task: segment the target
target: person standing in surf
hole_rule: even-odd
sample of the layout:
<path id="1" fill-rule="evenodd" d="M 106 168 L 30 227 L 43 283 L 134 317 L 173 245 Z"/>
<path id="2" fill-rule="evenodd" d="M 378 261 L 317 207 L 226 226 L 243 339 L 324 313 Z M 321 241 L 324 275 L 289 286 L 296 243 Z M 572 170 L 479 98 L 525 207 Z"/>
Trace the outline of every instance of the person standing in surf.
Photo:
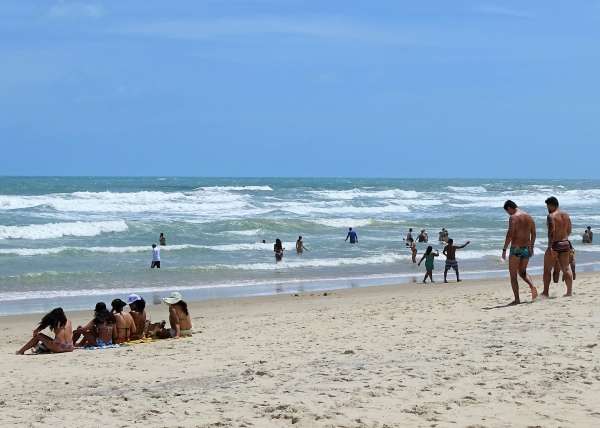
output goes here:
<path id="1" fill-rule="evenodd" d="M 350 240 L 350 244 L 357 244 L 358 242 L 358 240 L 357 233 L 350 227 L 346 238 L 345 241 L 348 241 L 348 239 Z"/>
<path id="2" fill-rule="evenodd" d="M 297 241 L 296 242 L 296 250 L 298 255 L 302 255 L 304 250 L 309 251 L 304 245 L 302 236 L 299 236 Z"/>
<path id="3" fill-rule="evenodd" d="M 456 258 L 456 250 L 461 249 L 467 246 L 470 242 L 469 240 L 461 246 L 453 246 L 453 239 L 448 239 L 448 245 L 444 248 L 443 253 L 446 257 L 446 260 L 444 274 L 444 283 L 447 283 L 447 274 L 450 268 L 454 269 L 456 274 L 457 282 L 460 282 L 458 264 Z"/>
<path id="4" fill-rule="evenodd" d="M 166 246 L 166 236 L 165 238 L 164 233 L 161 232 L 159 238 L 159 242 L 160 246 Z"/>
<path id="5" fill-rule="evenodd" d="M 530 288 L 532 301 L 536 299 L 538 293 L 531 278 L 527 272 L 527 267 L 530 259 L 533 255 L 536 236 L 535 222 L 529 214 L 518 208 L 517 204 L 511 200 L 507 200 L 504 205 L 504 209 L 509 216 L 509 224 L 502 252 L 502 259 L 506 261 L 506 253 L 510 244 L 509 261 L 509 272 L 511 285 L 514 296 L 514 300 L 510 305 L 516 305 L 520 303 L 518 277 L 519 276 L 527 283 Z"/>
<path id="6" fill-rule="evenodd" d="M 152 244 L 152 254 L 151 269 L 155 268 L 155 267 L 159 269 L 161 268 L 160 254 L 160 250 L 157 246 L 156 244 Z"/>
<path id="7" fill-rule="evenodd" d="M 559 209 L 559 203 L 556 197 L 549 197 L 545 202 L 549 213 L 547 217 L 548 241 L 548 247 L 544 256 L 544 272 L 543 276 L 544 286 L 543 296 L 549 297 L 549 288 L 552 277 L 552 270 L 557 260 L 563 275 L 567 290 L 564 296 L 568 297 L 572 295 L 573 274 L 570 266 L 571 244 L 569 240 L 569 236 L 572 231 L 572 226 L 570 216 L 566 212 Z"/>
<path id="8" fill-rule="evenodd" d="M 278 263 L 282 261 L 284 252 L 284 249 L 282 245 L 282 242 L 278 237 L 274 245 L 274 250 L 276 263 Z"/>

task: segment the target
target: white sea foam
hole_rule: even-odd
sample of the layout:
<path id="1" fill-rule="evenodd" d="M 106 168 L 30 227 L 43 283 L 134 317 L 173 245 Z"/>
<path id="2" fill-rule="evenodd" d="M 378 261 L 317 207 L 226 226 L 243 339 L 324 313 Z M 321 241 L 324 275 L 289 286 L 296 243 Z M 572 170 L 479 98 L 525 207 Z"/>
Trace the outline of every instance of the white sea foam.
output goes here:
<path id="1" fill-rule="evenodd" d="M 335 200 L 348 200 L 366 198 L 391 199 L 414 199 L 419 198 L 422 194 L 418 192 L 410 190 L 393 189 L 387 190 L 370 190 L 358 188 L 346 190 L 322 190 L 308 191 L 308 193 L 322 199 Z"/>
<path id="2" fill-rule="evenodd" d="M 262 229 L 254 229 L 250 230 L 235 230 L 225 231 L 224 233 L 241 236 L 256 236 L 262 233 Z"/>
<path id="3" fill-rule="evenodd" d="M 451 191 L 459 193 L 461 192 L 478 194 L 479 193 L 486 193 L 487 191 L 486 187 L 480 186 L 447 186 L 447 189 L 451 190 Z"/>
<path id="4" fill-rule="evenodd" d="M 127 224 L 121 219 L 116 221 L 81 222 L 83 221 L 57 223 L 39 224 L 35 224 L 23 226 L 0 226 L 0 240 L 5 239 L 25 239 L 34 240 L 58 238 L 69 236 L 90 237 L 99 235 L 103 233 L 116 232 L 123 232 L 128 230 Z"/>
<path id="5" fill-rule="evenodd" d="M 274 191 L 270 186 L 206 186 L 204 187 L 200 187 L 195 190 L 201 190 L 212 191 L 216 190 L 225 191 Z"/>
<path id="6" fill-rule="evenodd" d="M 365 219 L 343 218 L 331 218 L 327 219 L 312 219 L 311 221 L 318 224 L 326 226 L 335 228 L 358 227 L 362 227 L 367 226 L 372 224 L 376 221 L 372 219 Z"/>

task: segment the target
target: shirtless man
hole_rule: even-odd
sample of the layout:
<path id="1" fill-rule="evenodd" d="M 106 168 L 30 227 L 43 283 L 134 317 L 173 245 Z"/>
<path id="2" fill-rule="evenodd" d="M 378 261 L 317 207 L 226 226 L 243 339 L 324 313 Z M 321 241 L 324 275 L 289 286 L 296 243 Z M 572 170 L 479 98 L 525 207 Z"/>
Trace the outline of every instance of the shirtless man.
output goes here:
<path id="1" fill-rule="evenodd" d="M 460 282 L 458 266 L 456 259 L 456 250 L 461 249 L 467 246 L 470 242 L 469 240 L 461 246 L 453 246 L 453 239 L 448 239 L 448 245 L 444 248 L 443 253 L 446 257 L 446 260 L 444 274 L 444 282 L 447 283 L 447 274 L 450 268 L 454 269 L 456 273 L 457 282 Z"/>
<path id="2" fill-rule="evenodd" d="M 296 242 L 296 250 L 298 255 L 302 255 L 304 250 L 309 251 L 304 245 L 302 236 L 299 236 L 298 240 Z"/>
<path id="3" fill-rule="evenodd" d="M 550 284 L 552 279 L 552 270 L 557 260 L 559 264 L 567 287 L 565 297 L 572 296 L 572 288 L 573 276 L 570 264 L 571 244 L 568 238 L 572 231 L 571 221 L 569 215 L 565 212 L 559 209 L 559 203 L 556 197 L 550 197 L 545 201 L 549 214 L 547 217 L 548 237 L 548 247 L 545 253 L 544 260 L 544 275 L 543 273 L 544 289 L 542 295 L 548 297 Z"/>
<path id="4" fill-rule="evenodd" d="M 514 296 L 514 300 L 510 305 L 515 305 L 520 304 L 518 280 L 517 276 L 519 276 L 529 285 L 532 297 L 532 301 L 536 299 L 538 293 L 536 288 L 533 284 L 531 277 L 527 273 L 527 269 L 529 258 L 533 256 L 534 246 L 536 238 L 536 232 L 535 223 L 532 217 L 527 213 L 518 208 L 515 202 L 507 200 L 504 205 L 504 209 L 509 216 L 509 224 L 504 245 L 502 252 L 502 259 L 506 261 L 506 252 L 510 244 L 509 270 L 511 285 Z"/>

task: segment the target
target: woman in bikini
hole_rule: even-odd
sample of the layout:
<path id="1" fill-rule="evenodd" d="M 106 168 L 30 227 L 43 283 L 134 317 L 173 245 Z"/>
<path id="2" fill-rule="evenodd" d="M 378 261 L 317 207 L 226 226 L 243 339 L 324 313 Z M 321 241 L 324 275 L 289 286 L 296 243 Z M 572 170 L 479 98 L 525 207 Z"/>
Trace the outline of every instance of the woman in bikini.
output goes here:
<path id="1" fill-rule="evenodd" d="M 276 263 L 282 261 L 283 257 L 284 249 L 282 245 L 282 242 L 278 237 L 274 245 L 274 251 L 275 255 Z"/>
<path id="2" fill-rule="evenodd" d="M 117 330 L 115 317 L 107 308 L 105 302 L 98 302 L 95 307 L 94 314 L 94 318 L 84 326 L 79 326 L 73 333 L 73 343 L 78 347 L 84 347 L 105 346 L 112 345 L 117 336 Z"/>
<path id="3" fill-rule="evenodd" d="M 29 349 L 33 348 L 39 345 L 49 352 L 54 353 L 73 352 L 73 343 L 72 326 L 71 321 L 67 319 L 65 314 L 62 308 L 56 308 L 44 316 L 40 322 L 38 327 L 33 331 L 33 336 L 22 348 L 17 351 L 17 354 L 22 355 Z M 55 334 L 54 339 L 40 332 L 48 327 Z"/>
<path id="4" fill-rule="evenodd" d="M 135 331 L 132 331 L 130 335 L 130 340 L 138 340 L 144 338 L 145 336 L 147 325 L 147 316 L 145 310 L 145 300 L 136 294 L 132 294 L 127 297 L 127 302 L 130 308 L 130 312 L 129 313 L 133 320 L 135 325 Z"/>
<path id="5" fill-rule="evenodd" d="M 117 335 L 115 343 L 122 343 L 126 342 L 130 340 L 132 335 L 135 335 L 136 331 L 136 326 L 133 318 L 130 313 L 124 312 L 123 313 L 123 309 L 127 304 L 120 299 L 116 299 L 111 302 L 112 310 L 112 314 L 114 315 L 116 323 Z"/>
<path id="6" fill-rule="evenodd" d="M 184 337 L 188 337 L 192 335 L 192 325 L 191 320 L 186 302 L 183 301 L 181 293 L 174 292 L 168 297 L 163 299 L 163 302 L 169 305 L 169 320 L 171 328 L 170 333 L 171 337 L 175 338 Z"/>

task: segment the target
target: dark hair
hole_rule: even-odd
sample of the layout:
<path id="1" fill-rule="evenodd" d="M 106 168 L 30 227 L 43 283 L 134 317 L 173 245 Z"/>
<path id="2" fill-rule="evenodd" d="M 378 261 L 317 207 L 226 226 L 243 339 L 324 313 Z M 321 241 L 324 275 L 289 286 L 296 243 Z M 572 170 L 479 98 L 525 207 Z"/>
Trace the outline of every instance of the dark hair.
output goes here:
<path id="1" fill-rule="evenodd" d="M 112 312 L 121 313 L 123 309 L 126 305 L 126 303 L 120 299 L 116 298 L 118 299 L 114 299 L 111 304 L 112 308 Z"/>
<path id="2" fill-rule="evenodd" d="M 40 331 L 48 327 L 53 331 L 57 329 L 66 325 L 67 319 L 63 309 L 59 307 L 52 310 L 43 317 L 40 322 L 38 328 Z"/>
<path id="3" fill-rule="evenodd" d="M 301 240 L 302 238 L 302 236 L 298 236 L 300 237 L 297 239 Z"/>
<path id="4" fill-rule="evenodd" d="M 161 232 L 160 235 L 161 237 L 165 234 Z"/>
<path id="5" fill-rule="evenodd" d="M 559 203 L 557 198 L 553 196 L 551 196 L 545 200 L 546 205 L 550 205 L 555 207 L 559 207 Z"/>
<path id="6" fill-rule="evenodd" d="M 187 304 L 187 303 L 182 300 L 173 305 L 175 306 L 179 306 L 183 311 L 186 315 L 189 315 Z"/>
<path id="7" fill-rule="evenodd" d="M 426 250 L 425 255 L 429 255 L 433 250 L 432 246 L 428 246 Z"/>
<path id="8" fill-rule="evenodd" d="M 451 245 L 453 244 L 453 239 L 449 238 L 447 242 L 450 246 Z"/>
<path id="9" fill-rule="evenodd" d="M 130 304 L 130 309 L 136 312 L 142 313 L 144 311 L 146 304 L 145 300 L 143 298 L 141 299 L 136 301 Z"/>
<path id="10" fill-rule="evenodd" d="M 156 244 L 153 243 L 152 246 L 152 248 L 156 248 Z"/>
<path id="11" fill-rule="evenodd" d="M 281 250 L 282 248 L 282 243 L 280 239 L 278 237 L 275 242 L 275 245 L 274 246 L 276 250 Z"/>
<path id="12" fill-rule="evenodd" d="M 104 302 L 98 302 L 95 307 L 94 314 L 94 318 L 93 320 L 94 324 L 112 323 L 116 322 L 114 315 L 108 310 Z"/>
<path id="13" fill-rule="evenodd" d="M 504 204 L 504 210 L 512 209 L 516 209 L 517 208 L 517 204 L 515 202 L 511 200 L 507 200 Z"/>
<path id="14" fill-rule="evenodd" d="M 350 232 L 352 229 L 352 227 L 349 227 Z"/>

